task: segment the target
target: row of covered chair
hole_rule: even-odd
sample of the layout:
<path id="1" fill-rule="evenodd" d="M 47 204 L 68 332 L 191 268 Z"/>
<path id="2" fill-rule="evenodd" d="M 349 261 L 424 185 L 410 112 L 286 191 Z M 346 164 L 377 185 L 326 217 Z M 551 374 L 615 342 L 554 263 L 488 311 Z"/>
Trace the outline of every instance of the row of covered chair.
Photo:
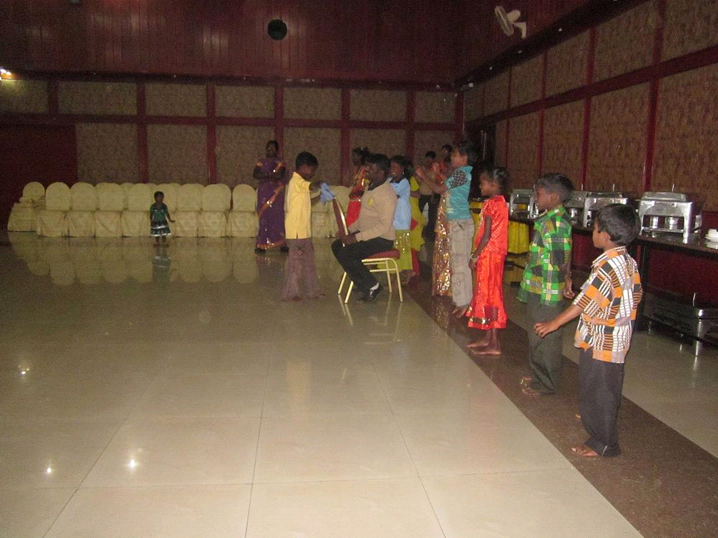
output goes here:
<path id="1" fill-rule="evenodd" d="M 53 183 L 45 189 L 39 182 L 31 182 L 24 187 L 22 199 L 13 206 L 8 224 L 8 231 L 34 231 L 43 236 L 54 237 L 139 237 L 148 236 L 150 231 L 149 208 L 154 201 L 154 192 L 162 191 L 171 216 L 176 222 L 171 225 L 173 235 L 184 237 L 252 237 L 257 236 L 256 191 L 250 185 L 242 184 L 231 189 L 225 184 L 188 184 L 102 183 L 94 185 L 80 181 L 70 186 L 60 182 Z M 328 204 L 317 204 L 313 209 L 313 228 L 315 237 L 329 237 L 335 235 L 336 229 Z M 348 188 L 335 186 L 342 198 L 348 198 Z"/>

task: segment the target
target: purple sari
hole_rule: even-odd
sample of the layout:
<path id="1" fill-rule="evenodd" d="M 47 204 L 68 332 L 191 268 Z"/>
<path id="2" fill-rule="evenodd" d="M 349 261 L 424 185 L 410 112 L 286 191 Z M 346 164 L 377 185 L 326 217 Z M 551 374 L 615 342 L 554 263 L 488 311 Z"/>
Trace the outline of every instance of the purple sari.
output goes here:
<path id="1" fill-rule="evenodd" d="M 259 219 L 259 229 L 256 247 L 264 250 L 274 247 L 285 245 L 284 210 L 284 180 L 260 180 L 257 191 L 257 212 Z M 261 158 L 255 166 L 260 167 L 263 174 L 269 175 L 281 165 L 285 166 L 281 158 Z"/>

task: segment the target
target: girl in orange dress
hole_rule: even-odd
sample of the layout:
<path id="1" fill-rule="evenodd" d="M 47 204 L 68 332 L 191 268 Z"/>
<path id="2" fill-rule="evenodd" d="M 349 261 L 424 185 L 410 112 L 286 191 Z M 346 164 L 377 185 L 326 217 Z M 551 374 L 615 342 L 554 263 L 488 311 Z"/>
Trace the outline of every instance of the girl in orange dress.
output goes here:
<path id="1" fill-rule="evenodd" d="M 350 187 L 349 202 L 346 211 L 346 223 L 348 227 L 357 220 L 361 206 L 361 200 L 367 181 L 367 170 L 365 164 L 365 160 L 369 153 L 368 147 L 363 148 L 357 147 L 352 150 L 352 163 L 354 167 L 354 172 Z"/>
<path id="2" fill-rule="evenodd" d="M 501 355 L 501 350 L 497 331 L 506 327 L 507 318 L 503 300 L 503 276 L 504 262 L 508 248 L 508 209 L 504 196 L 508 182 L 508 171 L 504 168 L 495 168 L 481 174 L 480 179 L 481 194 L 488 198 L 482 207 L 478 231 L 476 235 L 474 251 L 470 260 L 470 266 L 476 271 L 475 278 L 474 296 L 467 312 L 469 327 L 485 331 L 484 336 L 468 345 L 473 355 Z"/>

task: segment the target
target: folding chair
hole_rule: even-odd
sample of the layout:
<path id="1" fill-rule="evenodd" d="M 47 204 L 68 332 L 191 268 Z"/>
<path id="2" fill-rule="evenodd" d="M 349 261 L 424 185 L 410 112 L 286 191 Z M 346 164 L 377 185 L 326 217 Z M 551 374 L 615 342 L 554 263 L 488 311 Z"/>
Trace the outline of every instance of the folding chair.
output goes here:
<path id="1" fill-rule="evenodd" d="M 400 273 L 397 261 L 400 256 L 399 250 L 394 249 L 377 253 L 362 260 L 363 264 L 368 267 L 371 273 L 385 273 L 387 277 L 388 286 L 388 290 L 391 294 L 393 290 L 392 279 L 392 273 L 396 278 L 396 285 L 398 292 L 399 298 L 403 303 L 403 295 L 401 285 Z M 343 210 L 339 201 L 335 198 L 332 203 L 338 230 L 337 237 L 342 239 L 349 234 Z M 348 303 L 354 284 L 349 278 L 348 288 L 343 303 Z M 340 295 L 348 276 L 344 271 L 337 293 Z"/>

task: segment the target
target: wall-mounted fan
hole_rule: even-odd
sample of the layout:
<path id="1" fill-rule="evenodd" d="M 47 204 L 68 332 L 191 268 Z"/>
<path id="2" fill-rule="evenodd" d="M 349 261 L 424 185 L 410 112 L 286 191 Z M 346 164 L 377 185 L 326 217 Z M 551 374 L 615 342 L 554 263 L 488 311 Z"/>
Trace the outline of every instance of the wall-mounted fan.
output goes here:
<path id="1" fill-rule="evenodd" d="M 507 13 L 505 9 L 501 6 L 495 6 L 495 15 L 500 24 L 502 30 L 506 35 L 511 36 L 514 32 L 514 28 L 518 28 L 520 30 L 522 39 L 525 39 L 527 34 L 527 22 L 517 22 L 521 15 L 520 10 L 513 10 Z"/>

